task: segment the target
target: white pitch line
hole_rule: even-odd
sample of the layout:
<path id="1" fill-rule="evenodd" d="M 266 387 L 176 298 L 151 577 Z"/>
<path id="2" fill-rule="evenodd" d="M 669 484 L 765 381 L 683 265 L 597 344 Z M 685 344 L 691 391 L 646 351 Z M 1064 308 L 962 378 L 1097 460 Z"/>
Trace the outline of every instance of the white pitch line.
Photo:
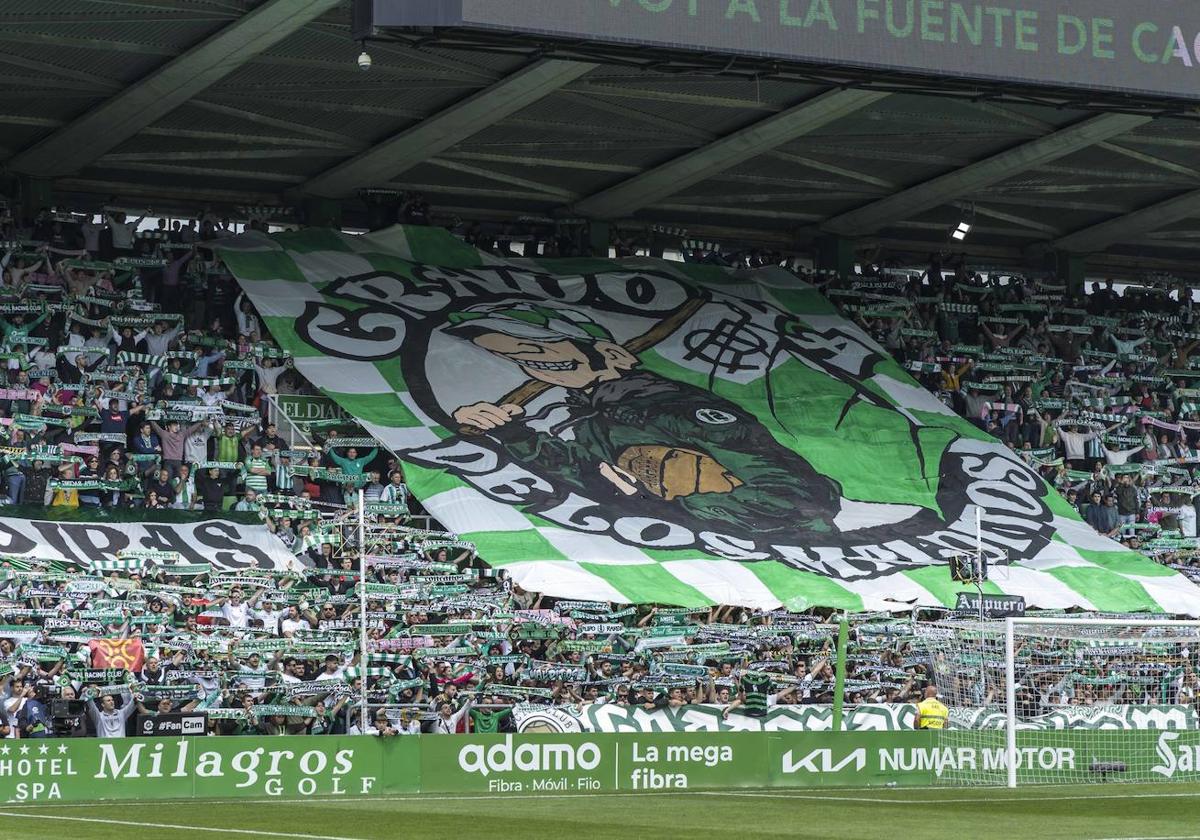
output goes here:
<path id="1" fill-rule="evenodd" d="M 756 798 L 823 800 L 847 802 L 910 804 L 911 800 L 904 800 L 876 797 L 810 794 L 780 792 L 776 793 L 741 791 L 695 791 L 693 795 Z M 937 800 L 940 802 L 957 801 L 961 800 Z"/>
<path id="2" fill-rule="evenodd" d="M 300 798 L 234 798 L 161 800 L 166 804 L 290 804 L 320 803 L 321 807 L 339 804 L 356 807 L 378 802 L 411 802 L 484 800 L 496 803 L 513 800 L 575 800 L 591 798 L 630 798 L 664 796 L 754 797 L 913 805 L 968 803 L 1028 803 L 1032 802 L 1149 799 L 1200 798 L 1200 792 L 1126 793 L 1040 796 L 1005 795 L 970 797 L 922 798 L 893 798 L 831 793 L 825 794 L 811 793 L 806 790 L 746 791 L 671 790 L 667 791 L 619 791 L 586 793 L 544 794 L 430 794 L 364 796 L 315 796 Z M 42 802 L 4 803 L 3 807 L 13 809 L 40 808 L 92 808 L 127 805 L 129 801 L 113 799 L 59 804 Z M 905 791 L 929 791 L 929 788 L 887 789 Z M 1054 786 L 1039 786 L 1040 791 Z M 353 838 L 337 838 L 334 840 L 353 840 Z"/>
<path id="3" fill-rule="evenodd" d="M 23 813 L 16 811 L 0 811 L 0 817 L 6 817 L 95 824 L 262 837 L 295 838 L 299 840 L 358 840 L 362 839 L 327 835 L 318 835 L 231 828 L 223 828 L 124 820 Z M 691 795 L 728 796 L 762 796 L 776 798 L 806 799 L 906 804 L 917 802 L 913 800 L 893 800 L 876 798 L 815 795 L 757 794 L 744 792 L 732 793 L 692 791 Z M 1200 835 L 1171 835 L 1167 836 L 1147 836 L 1096 838 L 1094 840 L 1200 840 Z M 489 799 L 485 796 L 415 797 L 386 797 L 393 801 L 399 799 L 403 801 Z M 1089 797 L 1059 797 L 1067 799 L 1160 797 L 1165 796 L 1184 796 L 1180 794 L 1146 794 L 1129 797 L 1111 796 Z M 559 798 L 579 798 L 579 795 L 516 795 L 504 799 Z M 996 802 L 996 799 L 962 799 L 958 800 L 921 800 L 924 804 L 952 802 Z M 254 802 L 278 802 L 283 800 L 231 800 L 245 803 Z M 612 796 L 644 796 L 648 794 L 608 794 Z"/>
<path id="4" fill-rule="evenodd" d="M 1127 837 L 1095 838 L 1095 840 L 1200 840 L 1200 836 L 1194 835 L 1184 835 L 1182 836 L 1177 835 L 1173 836 L 1149 836 Z"/>
<path id="5" fill-rule="evenodd" d="M 498 803 L 510 800 L 526 800 L 641 797 L 722 794 L 718 792 L 683 790 L 665 791 L 621 791 L 562 794 L 506 794 L 499 796 L 487 793 L 465 794 L 429 794 L 361 796 L 317 795 L 299 798 L 282 797 L 250 799 L 246 798 L 178 799 L 159 800 L 160 804 L 281 804 L 296 805 L 319 802 L 322 807 L 337 804 L 357 807 L 376 802 L 482 801 Z M 85 802 L 55 803 L 44 802 L 14 802 L 2 803 L 2 807 L 19 809 L 42 808 L 93 808 L 128 805 L 131 800 L 110 799 Z"/>
<path id="6" fill-rule="evenodd" d="M 317 835 L 244 829 L 208 827 L 110 819 L 24 813 L 9 811 L 0 811 L 0 817 L 6 817 L 112 825 L 145 828 L 167 829 L 200 832 L 268 837 L 295 838 L 302 840 L 362 840 L 358 838 L 339 837 L 328 835 Z"/>
<path id="7" fill-rule="evenodd" d="M 810 794 L 804 791 L 788 792 L 716 791 L 695 791 L 693 795 L 830 800 L 831 801 L 882 803 L 902 805 L 952 804 L 959 803 L 1021 803 L 1051 801 L 1074 801 L 1183 798 L 1200 798 L 1200 792 L 1186 793 L 1097 794 L 1093 795 L 1035 796 L 950 797 L 944 798 L 907 799 L 829 794 Z M 1191 840 L 1191 838 L 1180 838 L 1180 840 Z M 1123 840 L 1121 837 L 1110 840 Z"/>

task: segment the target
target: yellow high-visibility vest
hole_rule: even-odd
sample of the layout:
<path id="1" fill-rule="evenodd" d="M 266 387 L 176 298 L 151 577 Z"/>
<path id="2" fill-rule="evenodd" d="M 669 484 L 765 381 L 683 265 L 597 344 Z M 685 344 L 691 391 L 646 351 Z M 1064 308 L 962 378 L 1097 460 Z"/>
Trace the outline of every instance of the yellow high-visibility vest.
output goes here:
<path id="1" fill-rule="evenodd" d="M 918 726 L 922 729 L 944 729 L 948 718 L 948 708 L 936 698 L 927 698 L 918 703 Z"/>

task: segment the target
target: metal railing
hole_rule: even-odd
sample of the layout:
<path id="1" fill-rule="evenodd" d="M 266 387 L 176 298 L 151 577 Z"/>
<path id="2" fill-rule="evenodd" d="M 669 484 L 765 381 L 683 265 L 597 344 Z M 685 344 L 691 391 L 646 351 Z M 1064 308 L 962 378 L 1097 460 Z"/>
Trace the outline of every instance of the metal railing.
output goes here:
<path id="1" fill-rule="evenodd" d="M 317 448 L 308 434 L 301 429 L 293 420 L 286 415 L 279 403 L 277 395 L 265 395 L 267 402 L 267 421 L 276 425 L 280 435 L 287 442 L 289 450 L 302 447 Z"/>

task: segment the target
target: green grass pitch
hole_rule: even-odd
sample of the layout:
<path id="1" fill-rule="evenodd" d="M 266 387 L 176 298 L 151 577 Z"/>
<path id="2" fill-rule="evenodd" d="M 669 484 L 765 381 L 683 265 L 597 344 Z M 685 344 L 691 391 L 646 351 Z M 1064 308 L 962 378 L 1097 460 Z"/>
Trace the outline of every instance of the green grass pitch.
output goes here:
<path id="1" fill-rule="evenodd" d="M 1094 785 L 1005 790 L 991 788 L 700 792 L 504 797 L 422 795 L 371 799 L 315 799 L 276 801 L 167 802 L 0 806 L 0 816 L 8 836 L 25 839 L 75 837 L 91 840 L 200 840 L 207 838 L 297 838 L 301 840 L 384 840 L 413 837 L 449 837 L 458 840 L 509 838 L 536 840 L 718 837 L 755 838 L 821 838 L 825 840 L 873 840 L 895 837 L 1015 840 L 1020 837 L 1070 840 L 1200 840 L 1200 785 Z"/>

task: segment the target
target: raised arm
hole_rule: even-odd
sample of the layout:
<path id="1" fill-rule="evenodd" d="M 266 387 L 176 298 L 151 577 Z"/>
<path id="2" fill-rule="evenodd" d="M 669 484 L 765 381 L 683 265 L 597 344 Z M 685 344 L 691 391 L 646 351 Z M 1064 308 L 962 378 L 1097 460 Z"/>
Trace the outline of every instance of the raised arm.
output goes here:
<path id="1" fill-rule="evenodd" d="M 378 448 L 376 447 L 371 450 L 367 455 L 356 459 L 356 463 L 361 467 L 364 467 L 375 459 L 378 453 Z"/>
<path id="2" fill-rule="evenodd" d="M 338 454 L 335 448 L 330 448 L 328 452 L 329 457 L 339 466 L 345 471 L 356 463 Z"/>

